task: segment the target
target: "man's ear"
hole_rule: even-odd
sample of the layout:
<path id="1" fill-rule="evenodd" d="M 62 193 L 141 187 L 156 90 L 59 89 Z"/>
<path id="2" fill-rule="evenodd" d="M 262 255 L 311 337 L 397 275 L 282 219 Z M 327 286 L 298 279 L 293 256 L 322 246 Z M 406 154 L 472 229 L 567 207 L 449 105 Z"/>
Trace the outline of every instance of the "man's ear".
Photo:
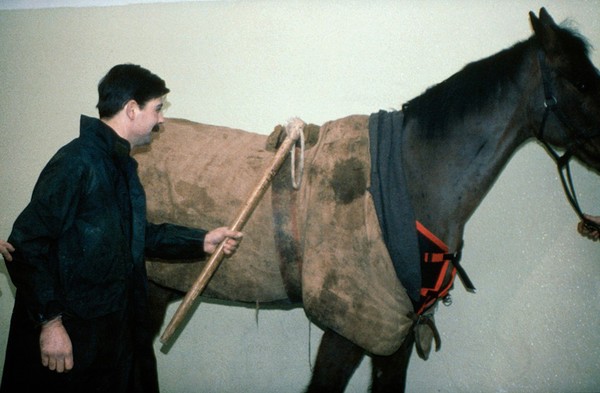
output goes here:
<path id="1" fill-rule="evenodd" d="M 139 108 L 139 106 L 135 100 L 131 99 L 124 105 L 123 109 L 127 117 L 131 120 L 135 119 L 136 112 Z"/>

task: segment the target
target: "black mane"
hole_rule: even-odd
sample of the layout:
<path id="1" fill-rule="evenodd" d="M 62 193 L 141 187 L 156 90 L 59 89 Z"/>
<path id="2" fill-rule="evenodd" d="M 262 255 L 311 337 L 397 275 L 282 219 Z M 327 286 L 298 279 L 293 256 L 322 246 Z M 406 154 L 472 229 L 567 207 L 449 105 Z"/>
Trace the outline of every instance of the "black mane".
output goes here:
<path id="1" fill-rule="evenodd" d="M 423 94 L 414 98 L 402 106 L 406 121 L 415 119 L 425 131 L 428 137 L 440 136 L 452 122 L 459 122 L 468 115 L 481 111 L 495 101 L 501 98 L 503 92 L 510 86 L 515 83 L 528 50 L 539 47 L 536 37 L 532 35 L 528 40 L 520 42 L 489 57 L 468 64 L 463 69 L 444 81 L 427 89 Z M 586 39 L 575 30 L 563 25 L 557 32 L 566 56 L 572 59 L 577 59 L 582 62 L 575 68 L 584 74 L 596 75 L 596 70 L 587 70 L 585 65 L 589 63 L 588 59 L 590 46 Z"/>
<path id="2" fill-rule="evenodd" d="M 515 82 L 520 70 L 526 52 L 534 40 L 533 37 L 526 41 L 520 42 L 509 48 L 481 60 L 470 63 L 461 70 L 442 82 L 429 88 L 421 95 L 414 98 L 402 106 L 407 120 L 416 119 L 429 137 L 441 134 L 450 123 L 462 120 L 468 114 L 482 110 L 499 97 L 506 88 Z"/>

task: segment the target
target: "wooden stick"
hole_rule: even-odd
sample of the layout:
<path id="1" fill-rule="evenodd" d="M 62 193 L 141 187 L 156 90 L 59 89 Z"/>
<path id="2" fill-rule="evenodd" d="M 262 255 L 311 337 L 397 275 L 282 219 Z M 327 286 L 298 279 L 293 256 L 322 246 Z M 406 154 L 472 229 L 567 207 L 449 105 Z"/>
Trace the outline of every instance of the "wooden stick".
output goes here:
<path id="1" fill-rule="evenodd" d="M 287 154 L 291 148 L 293 148 L 302 131 L 304 124 L 300 119 L 292 119 L 286 127 L 287 136 L 274 157 L 270 165 L 253 191 L 230 228 L 235 231 L 241 231 L 265 193 L 277 172 L 285 160 Z M 182 301 L 160 339 L 163 344 L 166 344 L 183 320 L 187 312 L 192 305 L 194 301 L 203 291 L 219 266 L 224 256 L 223 250 L 226 238 L 217 248 L 210 258 L 202 271 Z"/>

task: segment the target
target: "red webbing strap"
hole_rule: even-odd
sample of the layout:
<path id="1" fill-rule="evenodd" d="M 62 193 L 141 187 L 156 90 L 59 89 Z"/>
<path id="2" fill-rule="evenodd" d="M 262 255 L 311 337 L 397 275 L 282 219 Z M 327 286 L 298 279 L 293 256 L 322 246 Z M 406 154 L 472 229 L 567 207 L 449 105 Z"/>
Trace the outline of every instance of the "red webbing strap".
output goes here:
<path id="1" fill-rule="evenodd" d="M 418 314 L 422 314 L 425 310 L 434 304 L 437 299 L 445 297 L 453 286 L 454 280 L 457 274 L 460 278 L 467 291 L 474 293 L 476 289 L 465 271 L 460 264 L 461 250 L 449 254 L 448 246 L 420 223 L 418 220 L 416 223 L 422 259 L 421 263 L 422 283 L 422 287 L 420 292 L 421 298 L 416 307 Z"/>

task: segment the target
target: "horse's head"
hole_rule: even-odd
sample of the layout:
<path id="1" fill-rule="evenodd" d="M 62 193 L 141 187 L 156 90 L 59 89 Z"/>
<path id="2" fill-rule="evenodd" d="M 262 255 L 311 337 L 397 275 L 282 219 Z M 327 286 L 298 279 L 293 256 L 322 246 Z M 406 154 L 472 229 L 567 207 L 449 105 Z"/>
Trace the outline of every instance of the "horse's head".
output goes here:
<path id="1" fill-rule="evenodd" d="M 537 136 L 544 142 L 565 150 L 577 158 L 588 167 L 600 172 L 600 75 L 590 60 L 588 54 L 588 45 L 584 39 L 569 29 L 558 26 L 543 7 L 538 16 L 531 12 L 530 19 L 539 48 L 538 59 L 540 65 L 545 97 L 545 114 Z"/>

